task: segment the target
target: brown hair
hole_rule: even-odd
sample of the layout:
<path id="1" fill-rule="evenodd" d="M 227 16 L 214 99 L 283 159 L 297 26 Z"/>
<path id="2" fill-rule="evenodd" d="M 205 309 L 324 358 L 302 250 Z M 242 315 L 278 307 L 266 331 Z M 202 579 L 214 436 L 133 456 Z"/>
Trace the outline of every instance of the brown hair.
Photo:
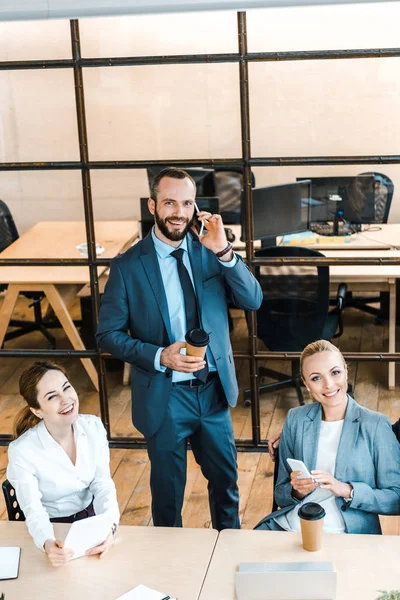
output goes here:
<path id="1" fill-rule="evenodd" d="M 346 364 L 344 358 L 340 350 L 334 345 L 330 342 L 326 340 L 318 340 L 307 345 L 302 352 L 300 358 L 300 373 L 303 378 L 303 365 L 305 359 L 312 356 L 317 353 L 322 352 L 334 352 L 339 353 L 345 366 Z"/>
<path id="2" fill-rule="evenodd" d="M 169 167 L 160 171 L 154 178 L 151 184 L 150 189 L 150 196 L 156 204 L 157 200 L 158 187 L 160 182 L 163 178 L 167 177 L 175 179 L 183 179 L 188 178 L 193 184 L 196 190 L 196 184 L 194 180 L 187 172 L 182 169 L 177 168 L 173 167 Z"/>
<path id="3" fill-rule="evenodd" d="M 37 399 L 37 385 L 45 374 L 51 370 L 58 370 L 67 377 L 67 374 L 63 366 L 50 361 L 40 361 L 35 363 L 21 374 L 19 381 L 19 390 L 21 395 L 27 403 L 27 406 L 24 406 L 15 417 L 13 429 L 13 437 L 17 438 L 41 421 L 30 409 L 41 409 Z"/>

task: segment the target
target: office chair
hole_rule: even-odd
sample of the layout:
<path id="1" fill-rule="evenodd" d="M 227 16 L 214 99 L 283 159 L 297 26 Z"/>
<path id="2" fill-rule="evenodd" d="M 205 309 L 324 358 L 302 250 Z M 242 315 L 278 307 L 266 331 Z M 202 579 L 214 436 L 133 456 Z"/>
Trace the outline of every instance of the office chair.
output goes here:
<path id="1" fill-rule="evenodd" d="M 373 175 L 375 179 L 375 220 L 376 224 L 387 224 L 394 191 L 394 185 L 392 180 L 387 176 L 381 173 L 375 172 L 366 172 L 359 175 Z M 389 313 L 389 292 L 380 292 L 379 296 L 361 296 L 355 297 L 350 292 L 346 299 L 346 307 L 352 307 L 361 310 L 377 317 L 377 323 L 380 324 L 383 320 L 388 319 Z M 370 305 L 379 303 L 379 309 Z M 400 292 L 400 287 L 397 285 L 397 291 Z"/>
<path id="2" fill-rule="evenodd" d="M 277 483 L 279 471 L 279 445 L 275 450 L 275 460 L 274 464 L 273 483 L 273 499 L 272 512 L 277 511 L 278 507 L 275 496 L 275 488 Z"/>
<path id="3" fill-rule="evenodd" d="M 204 196 L 218 196 L 220 205 L 220 213 L 225 224 L 241 224 L 241 197 L 243 186 L 243 171 L 241 167 L 235 166 L 229 167 L 222 166 L 220 167 L 215 167 L 214 170 L 204 177 L 202 186 Z M 255 178 L 253 173 L 251 173 L 251 186 L 255 188 Z"/>
<path id="4" fill-rule="evenodd" d="M 56 346 L 56 342 L 54 337 L 45 326 L 42 315 L 41 308 L 41 302 L 45 294 L 38 292 L 28 292 L 22 292 L 22 295 L 31 300 L 34 311 L 34 321 L 29 321 L 14 319 L 11 320 L 9 326 L 17 329 L 6 334 L 5 341 L 13 339 L 34 331 L 40 331 L 49 341 L 54 350 Z M 4 250 L 20 237 L 13 218 L 6 204 L 0 200 L 0 253 Z M 7 284 L 0 284 L 0 292 L 7 289 Z"/>
<path id="5" fill-rule="evenodd" d="M 316 267 L 295 265 L 287 267 L 257 266 L 255 274 L 263 289 L 263 302 L 256 315 L 257 321 L 257 336 L 269 350 L 280 352 L 301 352 L 307 344 L 320 339 L 331 339 L 341 336 L 343 332 L 342 310 L 348 286 L 343 283 L 339 284 L 336 299 L 336 307 L 329 312 L 329 266 Z M 300 405 L 304 404 L 299 370 L 300 360 L 293 360 L 291 364 L 291 375 L 284 374 L 273 369 L 261 366 L 257 369 L 259 377 L 273 377 L 277 382 L 259 386 L 260 393 L 271 392 L 290 387 L 295 387 Z M 254 254 L 258 257 L 324 257 L 319 251 L 301 247 L 275 247 L 262 248 Z M 244 405 L 250 405 L 250 390 L 244 390 Z"/>
<path id="6" fill-rule="evenodd" d="M 16 495 L 15 490 L 9 481 L 7 479 L 2 483 L 2 488 L 5 500 L 8 517 L 8 521 L 25 521 L 25 516 L 19 505 Z"/>

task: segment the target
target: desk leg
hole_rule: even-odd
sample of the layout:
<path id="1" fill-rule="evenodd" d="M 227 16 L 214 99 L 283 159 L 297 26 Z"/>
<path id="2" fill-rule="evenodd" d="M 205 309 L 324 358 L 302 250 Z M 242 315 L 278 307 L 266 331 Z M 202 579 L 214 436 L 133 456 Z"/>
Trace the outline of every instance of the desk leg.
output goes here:
<path id="1" fill-rule="evenodd" d="M 19 293 L 19 289 L 18 285 L 14 284 L 9 284 L 3 302 L 0 312 L 0 348 L 2 347 L 4 340 L 16 303 Z"/>
<path id="2" fill-rule="evenodd" d="M 396 350 L 396 318 L 396 280 L 391 279 L 389 282 L 389 297 L 390 301 L 389 308 L 389 352 L 393 354 Z M 388 385 L 389 389 L 395 389 L 395 362 L 390 362 L 388 368 Z"/>
<path id="3" fill-rule="evenodd" d="M 76 350 L 84 350 L 86 349 L 69 313 L 62 297 L 54 285 L 43 285 L 43 290 L 46 296 L 62 326 L 67 336 Z M 98 378 L 98 374 L 91 359 L 86 359 L 82 358 L 80 359 L 92 382 L 96 390 L 99 391 Z"/>

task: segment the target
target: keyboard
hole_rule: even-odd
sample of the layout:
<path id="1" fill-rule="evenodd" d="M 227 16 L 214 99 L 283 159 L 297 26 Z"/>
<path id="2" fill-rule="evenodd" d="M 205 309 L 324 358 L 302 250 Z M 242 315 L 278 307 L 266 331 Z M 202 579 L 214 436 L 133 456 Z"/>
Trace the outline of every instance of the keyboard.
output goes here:
<path id="1" fill-rule="evenodd" d="M 350 236 L 353 232 L 348 226 L 343 223 L 339 223 L 338 234 L 334 233 L 333 225 L 328 223 L 311 223 L 310 226 L 311 231 L 319 235 L 324 236 L 332 236 L 336 235 L 341 236 Z"/>

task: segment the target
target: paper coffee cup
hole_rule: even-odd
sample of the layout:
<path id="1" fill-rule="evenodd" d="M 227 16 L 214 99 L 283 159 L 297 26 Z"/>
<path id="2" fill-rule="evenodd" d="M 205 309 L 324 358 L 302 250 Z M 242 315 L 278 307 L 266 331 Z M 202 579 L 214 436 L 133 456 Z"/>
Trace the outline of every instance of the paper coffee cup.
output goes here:
<path id="1" fill-rule="evenodd" d="M 319 504 L 312 502 L 308 502 L 301 506 L 298 512 L 300 518 L 303 548 L 308 551 L 313 552 L 317 551 L 321 549 L 322 541 L 323 524 L 325 515 L 326 515 L 324 508 Z"/>
<path id="2" fill-rule="evenodd" d="M 192 329 L 186 333 L 185 339 L 186 343 L 186 355 L 200 357 L 204 358 L 209 342 L 209 335 L 202 329 Z"/>

